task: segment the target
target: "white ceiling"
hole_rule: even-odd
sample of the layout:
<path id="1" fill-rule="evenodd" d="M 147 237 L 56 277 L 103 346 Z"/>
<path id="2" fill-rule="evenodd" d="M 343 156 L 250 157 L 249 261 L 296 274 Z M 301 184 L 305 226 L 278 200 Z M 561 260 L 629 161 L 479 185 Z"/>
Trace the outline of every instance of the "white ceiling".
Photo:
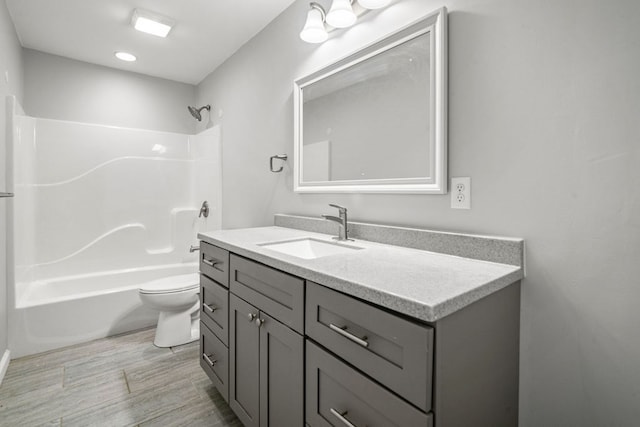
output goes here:
<path id="1" fill-rule="evenodd" d="M 197 84 L 296 0 L 5 0 L 23 47 L 101 65 L 192 84 Z M 132 13 L 135 8 L 141 8 L 173 18 L 177 23 L 166 39 L 135 31 L 130 24 Z M 127 63 L 114 58 L 114 51 L 126 51 L 138 56 L 137 62 Z"/>

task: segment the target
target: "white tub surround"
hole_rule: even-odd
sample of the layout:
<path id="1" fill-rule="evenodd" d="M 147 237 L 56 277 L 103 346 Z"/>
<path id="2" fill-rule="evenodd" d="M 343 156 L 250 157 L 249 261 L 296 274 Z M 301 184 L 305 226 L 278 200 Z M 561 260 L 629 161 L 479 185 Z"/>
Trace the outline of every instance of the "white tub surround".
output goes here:
<path id="1" fill-rule="evenodd" d="M 157 319 L 157 313 L 142 306 L 137 289 L 143 283 L 164 277 L 197 272 L 197 253 L 189 253 L 189 246 L 197 244 L 197 231 L 219 229 L 221 220 L 221 146 L 219 125 L 196 135 L 191 135 L 36 118 L 14 113 L 11 117 L 15 185 L 13 262 L 15 267 L 15 280 L 11 285 L 9 345 L 12 357 L 19 357 L 153 325 Z M 205 199 L 211 208 L 208 218 L 197 216 Z"/>
<path id="2" fill-rule="evenodd" d="M 196 243 L 197 231 L 219 229 L 220 207 L 219 200 L 220 128 L 212 128 L 197 136 L 137 129 L 132 129 L 18 116 L 15 146 L 15 255 L 17 288 L 25 283 L 65 276 L 195 261 L 198 255 L 188 252 L 189 246 Z M 209 218 L 197 217 L 203 200 L 209 201 L 211 212 Z"/>
<path id="3" fill-rule="evenodd" d="M 200 233 L 198 237 L 204 241 L 305 279 L 320 283 L 325 286 L 427 322 L 434 322 L 524 278 L 524 270 L 522 266 L 524 242 L 520 239 L 498 238 L 435 232 L 431 231 L 363 224 L 370 234 L 382 240 L 386 236 L 396 236 L 404 234 L 404 238 L 395 241 L 417 244 L 425 235 L 437 236 L 437 246 L 448 249 L 448 254 L 357 239 L 347 243 L 364 249 L 312 259 L 305 259 L 275 251 L 261 245 L 266 243 L 307 238 L 332 241 L 333 235 L 277 226 L 219 231 Z M 315 220 L 308 222 L 302 217 L 292 217 L 300 227 L 312 228 Z M 464 252 L 468 257 L 458 256 L 456 252 Z"/>

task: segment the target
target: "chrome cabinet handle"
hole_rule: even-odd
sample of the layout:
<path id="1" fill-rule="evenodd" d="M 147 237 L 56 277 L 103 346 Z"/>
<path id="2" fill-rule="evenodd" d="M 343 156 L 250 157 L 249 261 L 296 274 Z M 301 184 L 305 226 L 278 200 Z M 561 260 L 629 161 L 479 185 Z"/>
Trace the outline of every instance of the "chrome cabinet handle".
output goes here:
<path id="1" fill-rule="evenodd" d="M 258 318 L 256 318 L 255 322 L 258 327 L 261 327 L 264 322 L 265 322 L 264 319 Z"/>
<path id="2" fill-rule="evenodd" d="M 366 336 L 361 338 L 354 335 L 347 331 L 346 332 L 346 327 L 339 327 L 331 323 L 329 325 L 330 329 L 338 333 L 348 339 L 366 348 L 369 346 Z"/>
<path id="3" fill-rule="evenodd" d="M 356 427 L 353 423 L 348 420 L 345 416 L 349 412 L 345 411 L 341 413 L 334 409 L 335 408 L 330 408 L 330 412 L 337 418 L 345 425 L 349 427 Z"/>
<path id="4" fill-rule="evenodd" d="M 206 258 L 203 257 L 202 260 L 203 263 L 211 267 L 213 267 L 217 264 L 221 263 L 221 261 L 214 258 L 210 260 Z"/>
<path id="5" fill-rule="evenodd" d="M 213 367 L 217 361 L 218 360 L 212 360 L 207 354 L 203 353 L 203 355 L 202 355 L 205 360 L 210 367 Z"/>
<path id="6" fill-rule="evenodd" d="M 203 310 L 209 312 L 210 314 L 214 312 L 214 311 L 218 309 L 217 307 L 203 303 L 202 306 Z"/>
<path id="7" fill-rule="evenodd" d="M 256 318 L 257 315 L 253 313 L 249 313 L 248 316 L 248 318 L 249 322 L 253 322 Z"/>

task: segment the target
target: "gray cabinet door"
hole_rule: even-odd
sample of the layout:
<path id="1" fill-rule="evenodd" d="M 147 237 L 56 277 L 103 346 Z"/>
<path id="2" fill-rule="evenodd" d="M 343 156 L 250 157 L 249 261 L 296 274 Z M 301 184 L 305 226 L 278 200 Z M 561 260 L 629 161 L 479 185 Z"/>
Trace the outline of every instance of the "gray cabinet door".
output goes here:
<path id="1" fill-rule="evenodd" d="M 306 334 L 342 358 L 400 395 L 424 411 L 429 411 L 431 407 L 433 344 L 433 328 L 411 322 L 371 305 L 312 282 L 307 281 L 306 300 Z"/>
<path id="2" fill-rule="evenodd" d="M 201 338 L 200 345 L 200 364 L 202 368 L 209 377 L 224 399 L 228 402 L 228 393 L 229 389 L 228 380 L 228 349 L 209 329 L 203 322 L 200 325 Z"/>
<path id="3" fill-rule="evenodd" d="M 200 297 L 202 304 L 201 321 L 206 324 L 225 345 L 228 345 L 228 290 L 206 276 L 201 274 L 200 279 L 201 288 L 200 291 Z"/>
<path id="4" fill-rule="evenodd" d="M 229 403 L 231 408 L 246 427 L 259 427 L 259 342 L 260 328 L 256 325 L 255 320 L 259 314 L 258 310 L 235 295 L 230 294 L 230 332 L 229 343 L 230 361 L 229 384 Z"/>
<path id="5" fill-rule="evenodd" d="M 374 427 L 433 427 L 433 417 L 431 413 L 426 414 L 411 405 L 314 344 L 306 340 L 306 422 L 311 427 L 343 427 L 352 425 Z"/>
<path id="6" fill-rule="evenodd" d="M 261 426 L 266 427 L 302 426 L 304 422 L 304 374 L 303 370 L 304 354 L 304 340 L 302 336 L 265 314 L 261 312 L 260 317 L 262 324 L 260 332 L 260 400 Z"/>
<path id="7" fill-rule="evenodd" d="M 200 247 L 200 271 L 222 285 L 228 288 L 229 284 L 228 276 L 229 274 L 229 252 L 223 249 L 207 243 L 201 240 Z"/>
<path id="8" fill-rule="evenodd" d="M 279 321 L 300 333 L 304 334 L 304 280 L 248 259 L 232 254 L 230 258 L 230 291 L 256 307 L 274 317 Z"/>

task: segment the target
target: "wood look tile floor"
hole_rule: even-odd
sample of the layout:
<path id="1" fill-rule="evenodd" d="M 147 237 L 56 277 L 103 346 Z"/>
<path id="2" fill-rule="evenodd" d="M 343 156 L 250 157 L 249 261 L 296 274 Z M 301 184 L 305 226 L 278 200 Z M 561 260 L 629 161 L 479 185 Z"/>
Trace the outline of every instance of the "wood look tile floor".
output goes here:
<path id="1" fill-rule="evenodd" d="M 242 425 L 217 391 L 199 365 L 199 342 L 171 348 L 157 348 L 152 344 L 155 329 L 146 329 L 11 361 L 0 389 L 0 426 L 141 426 L 190 426 L 241 427 Z"/>

